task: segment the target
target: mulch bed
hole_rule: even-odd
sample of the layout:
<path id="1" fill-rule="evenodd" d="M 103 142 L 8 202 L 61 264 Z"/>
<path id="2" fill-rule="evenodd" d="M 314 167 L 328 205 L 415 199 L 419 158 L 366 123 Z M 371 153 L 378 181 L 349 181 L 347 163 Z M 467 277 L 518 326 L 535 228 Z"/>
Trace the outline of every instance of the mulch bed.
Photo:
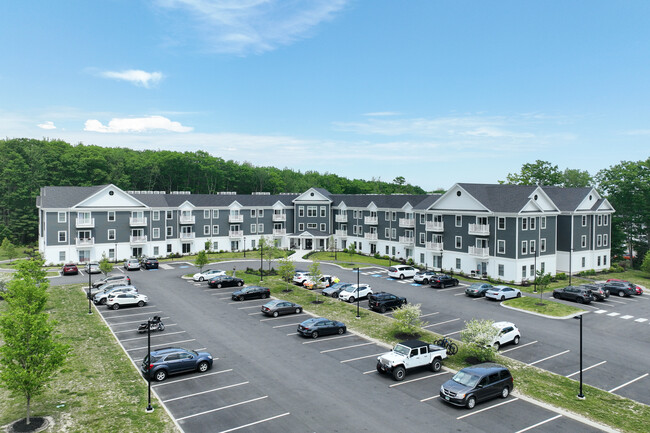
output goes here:
<path id="1" fill-rule="evenodd" d="M 30 417 L 30 424 L 26 424 L 26 418 L 20 420 L 14 423 L 11 427 L 9 431 L 13 432 L 22 433 L 26 433 L 39 431 L 45 429 L 49 423 L 46 418 L 40 417 Z"/>

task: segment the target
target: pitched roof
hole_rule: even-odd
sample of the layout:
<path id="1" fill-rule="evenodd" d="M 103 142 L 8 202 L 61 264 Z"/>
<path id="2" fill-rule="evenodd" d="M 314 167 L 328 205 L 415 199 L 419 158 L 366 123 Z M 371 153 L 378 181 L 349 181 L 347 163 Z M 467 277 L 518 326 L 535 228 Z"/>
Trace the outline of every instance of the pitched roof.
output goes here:
<path id="1" fill-rule="evenodd" d="M 409 203 L 414 207 L 428 197 L 427 195 L 406 195 L 396 194 L 392 195 L 376 194 L 333 194 L 329 197 L 333 200 L 332 206 L 338 206 L 342 201 L 349 207 L 367 207 L 370 203 L 374 203 L 379 208 L 400 208 Z"/>
<path id="2" fill-rule="evenodd" d="M 551 199 L 562 212 L 567 211 L 574 212 L 593 188 L 591 187 L 571 187 L 567 188 L 554 186 L 542 186 L 543 190 Z"/>
<path id="3" fill-rule="evenodd" d="M 464 189 L 488 209 L 493 212 L 504 212 L 508 213 L 520 211 L 530 199 L 529 197 L 538 186 L 534 185 L 491 184 L 458 183 L 458 185 Z"/>
<path id="4" fill-rule="evenodd" d="M 44 208 L 68 208 L 73 206 L 109 185 L 100 185 L 98 186 L 90 186 L 86 187 L 72 186 L 52 186 L 42 187 L 40 191 L 40 205 Z"/>

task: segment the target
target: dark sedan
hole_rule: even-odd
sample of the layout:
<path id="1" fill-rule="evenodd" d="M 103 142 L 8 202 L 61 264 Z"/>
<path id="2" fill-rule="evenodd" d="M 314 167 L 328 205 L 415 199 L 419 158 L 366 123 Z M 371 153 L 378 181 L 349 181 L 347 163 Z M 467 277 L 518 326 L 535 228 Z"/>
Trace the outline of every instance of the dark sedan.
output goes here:
<path id="1" fill-rule="evenodd" d="M 317 338 L 322 335 L 343 334 L 346 332 L 346 325 L 342 322 L 331 320 L 324 318 L 311 318 L 298 325 L 297 332 L 302 335 L 313 338 Z"/>
<path id="2" fill-rule="evenodd" d="M 443 288 L 449 286 L 455 286 L 459 285 L 459 280 L 450 276 L 444 274 L 440 274 L 431 278 L 430 283 L 431 287 L 439 288 Z"/>
<path id="3" fill-rule="evenodd" d="M 272 300 L 267 303 L 261 307 L 261 312 L 266 315 L 277 317 L 284 314 L 300 314 L 302 311 L 302 306 L 288 301 L 280 300 Z"/>
<path id="4" fill-rule="evenodd" d="M 465 289 L 465 295 L 472 297 L 484 297 L 487 291 L 493 288 L 493 286 L 489 284 L 485 283 L 474 283 Z"/>
<path id="5" fill-rule="evenodd" d="M 263 299 L 270 297 L 270 289 L 268 288 L 257 286 L 251 286 L 243 288 L 232 293 L 232 299 L 238 301 L 242 301 L 248 299 L 260 298 Z"/>
<path id="6" fill-rule="evenodd" d="M 158 269 L 159 267 L 159 263 L 157 259 L 155 258 L 143 258 L 140 262 L 140 264 L 141 268 L 148 269 Z"/>
<path id="7" fill-rule="evenodd" d="M 587 284 L 579 286 L 590 290 L 592 296 L 594 300 L 603 301 L 607 299 L 610 295 L 608 290 L 603 289 L 601 285 L 591 284 Z"/>
<path id="8" fill-rule="evenodd" d="M 347 287 L 352 286 L 352 284 L 348 283 L 335 283 L 329 287 L 322 290 L 322 295 L 326 296 L 330 296 L 333 298 L 338 298 L 339 293 L 345 289 Z"/>
<path id="9" fill-rule="evenodd" d="M 569 286 L 561 289 L 555 289 L 553 292 L 553 297 L 557 299 L 562 299 L 572 301 L 579 303 L 583 303 L 587 304 L 591 302 L 593 298 L 590 290 L 586 288 L 582 287 Z"/>
<path id="10" fill-rule="evenodd" d="M 242 279 L 230 276 L 218 276 L 210 279 L 208 283 L 209 287 L 219 288 L 226 287 L 233 287 L 237 286 L 240 287 L 244 285 L 244 280 Z"/>

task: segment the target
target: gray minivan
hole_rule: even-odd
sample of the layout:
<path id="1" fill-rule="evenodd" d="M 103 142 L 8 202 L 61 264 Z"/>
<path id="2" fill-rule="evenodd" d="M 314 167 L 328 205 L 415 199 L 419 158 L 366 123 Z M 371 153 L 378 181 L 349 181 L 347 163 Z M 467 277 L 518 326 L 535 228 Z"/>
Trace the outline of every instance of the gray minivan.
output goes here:
<path id="1" fill-rule="evenodd" d="M 451 380 L 449 380 L 442 385 L 440 389 L 440 398 L 445 402 L 459 406 L 465 406 L 469 409 L 473 409 L 477 402 L 483 401 L 500 396 L 504 398 L 508 397 L 514 386 L 512 375 L 506 367 L 495 363 L 484 363 L 465 368 L 456 373 Z"/>

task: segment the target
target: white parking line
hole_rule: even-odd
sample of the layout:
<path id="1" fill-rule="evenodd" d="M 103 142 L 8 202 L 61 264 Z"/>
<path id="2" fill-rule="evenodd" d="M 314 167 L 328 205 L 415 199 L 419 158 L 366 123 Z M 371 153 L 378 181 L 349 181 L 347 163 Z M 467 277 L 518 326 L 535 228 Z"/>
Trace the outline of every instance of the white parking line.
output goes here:
<path id="1" fill-rule="evenodd" d="M 424 314 L 419 316 L 419 318 L 426 317 L 434 315 L 439 314 L 439 312 L 432 312 L 434 313 L 430 313 Z"/>
<path id="2" fill-rule="evenodd" d="M 450 373 L 445 371 L 443 372 L 436 373 L 434 374 L 428 375 L 414 379 L 404 381 L 390 385 L 388 386 L 390 387 L 394 387 L 422 380 Z"/>
<path id="3" fill-rule="evenodd" d="M 601 314 L 606 313 L 609 311 L 607 310 L 601 310 L 603 309 L 595 311 L 594 310 L 594 314 Z"/>
<path id="4" fill-rule="evenodd" d="M 620 313 L 615 312 L 607 314 L 607 316 L 615 317 L 620 315 Z"/>
<path id="5" fill-rule="evenodd" d="M 329 341 L 335 339 L 346 338 L 356 336 L 353 334 L 347 334 L 349 335 L 345 335 L 327 338 L 321 339 L 314 339 L 310 341 L 304 342 L 301 344 L 308 344 L 326 341 Z"/>
<path id="6" fill-rule="evenodd" d="M 365 356 L 349 359 L 340 361 L 340 363 L 345 363 L 363 359 L 365 359 L 379 356 L 380 355 L 385 352 L 381 352 L 383 353 L 379 353 Z"/>
<path id="7" fill-rule="evenodd" d="M 375 369 L 373 370 L 368 371 L 361 373 L 365 375 L 368 374 L 375 373 L 378 371 Z"/>
<path id="8" fill-rule="evenodd" d="M 626 305 L 626 302 L 624 302 L 612 299 L 609 299 L 609 302 L 612 302 L 620 304 Z"/>
<path id="9" fill-rule="evenodd" d="M 453 295 L 456 296 L 463 296 L 466 294 L 463 292 L 456 294 Z"/>
<path id="10" fill-rule="evenodd" d="M 640 319 L 635 319 L 635 323 L 636 322 L 642 323 L 648 321 L 648 319 L 644 318 L 638 318 Z"/>
<path id="11" fill-rule="evenodd" d="M 500 351 L 500 355 L 501 354 L 514 350 L 524 347 L 534 344 L 538 342 L 537 340 L 530 342 L 525 344 L 514 347 L 506 350 Z"/>
<path id="12" fill-rule="evenodd" d="M 457 417 L 457 420 L 465 418 L 482 412 L 488 410 L 519 400 L 519 398 L 513 398 L 513 399 L 487 407 L 482 409 L 471 412 L 461 416 Z"/>
<path id="13" fill-rule="evenodd" d="M 283 414 L 261 420 L 244 425 L 226 430 L 219 432 L 220 433 L 227 433 L 245 428 L 265 422 L 272 420 L 289 415 L 291 413 L 289 412 Z"/>
<path id="14" fill-rule="evenodd" d="M 232 369 L 227 369 L 209 373 L 205 373 L 181 379 L 171 380 L 166 380 L 165 382 L 154 384 L 152 384 L 152 387 L 158 387 L 166 385 L 173 384 L 180 382 L 202 378 L 208 376 L 221 374 L 234 371 Z M 213 358 L 213 361 L 220 359 L 218 358 Z"/>
<path id="15" fill-rule="evenodd" d="M 451 335 L 457 334 L 463 331 L 461 330 L 457 331 L 451 332 L 448 333 L 446 333 L 444 334 L 448 336 Z"/>
<path id="16" fill-rule="evenodd" d="M 274 317 L 270 318 L 260 319 L 260 322 L 265 321 L 275 320 L 284 319 L 288 317 L 284 317 L 280 316 L 278 317 Z M 295 314 L 292 316 L 297 316 L 302 315 L 307 313 L 297 313 L 299 314 Z"/>
<path id="17" fill-rule="evenodd" d="M 262 305 L 264 305 L 265 304 L 260 304 L 260 305 L 251 306 L 243 307 L 239 307 L 238 310 L 250 309 L 255 308 L 259 308 L 257 309 L 261 308 Z"/>
<path id="18" fill-rule="evenodd" d="M 439 394 L 431 397 L 429 397 L 425 398 L 420 400 L 420 402 L 424 402 L 427 401 L 437 398 L 441 397 L 440 396 Z"/>
<path id="19" fill-rule="evenodd" d="M 237 403 L 232 404 L 214 409 L 209 410 L 201 412 L 196 414 L 190 415 L 184 417 L 176 418 L 177 422 L 178 421 L 194 417 L 203 415 L 214 412 L 223 410 L 229 408 L 238 406 L 263 399 L 268 398 L 268 396 L 263 396 L 257 398 Z"/>
<path id="20" fill-rule="evenodd" d="M 547 423 L 561 417 L 562 415 L 560 414 L 545 420 L 533 425 L 523 429 L 516 432 L 514 433 L 522 433 L 528 431 L 546 423 Z"/>
<path id="21" fill-rule="evenodd" d="M 174 332 L 161 334 L 157 334 L 151 335 L 151 338 L 165 336 L 183 333 L 186 333 L 186 331 L 178 331 Z M 132 341 L 137 340 L 146 339 L 149 337 L 146 335 L 138 337 L 137 337 L 121 340 L 123 342 Z"/>
<path id="22" fill-rule="evenodd" d="M 114 316 L 121 317 L 127 317 L 133 315 L 151 314 L 151 312 L 139 313 L 132 313 L 128 310 L 122 309 L 123 308 L 127 308 L 126 306 L 116 310 L 111 309 L 113 308 L 107 307 L 105 308 L 109 311 L 115 311 L 116 313 Z M 144 306 L 142 307 L 138 307 L 137 309 L 138 311 L 150 308 L 159 308 L 156 306 Z M 132 314 L 129 314 L 117 315 L 117 311 L 118 312 L 124 312 L 122 311 L 127 311 Z"/>
<path id="23" fill-rule="evenodd" d="M 620 318 L 626 320 L 627 320 L 634 317 L 635 316 L 627 315 L 623 315 L 625 316 L 621 316 Z"/>
<path id="24" fill-rule="evenodd" d="M 456 287 L 452 287 L 441 289 L 437 289 L 434 291 L 439 292 L 454 290 L 463 289 L 463 287 L 459 286 L 454 286 Z"/>
<path id="25" fill-rule="evenodd" d="M 321 353 L 327 353 L 342 350 L 359 347 L 369 345 L 376 344 L 372 342 L 367 342 L 369 343 L 361 343 L 356 345 L 346 346 L 338 348 L 330 349 L 319 352 Z"/>
<path id="26" fill-rule="evenodd" d="M 301 323 L 290 323 L 292 324 L 287 324 L 274 326 L 271 328 L 279 328 L 291 326 L 296 326 L 300 324 Z"/>
<path id="27" fill-rule="evenodd" d="M 183 340 L 166 343 L 164 344 L 173 345 L 180 343 L 195 341 L 195 339 L 186 339 L 188 340 Z M 141 347 L 129 349 L 126 349 L 127 353 L 129 351 L 141 350 L 149 348 L 147 347 L 149 346 L 145 346 Z"/>
<path id="28" fill-rule="evenodd" d="M 134 323 L 132 322 L 120 322 L 122 323 L 109 322 L 110 319 L 118 318 L 125 317 L 123 318 L 128 318 L 132 316 L 141 315 L 150 315 L 156 313 L 162 313 L 162 311 L 151 311 L 153 312 L 136 313 L 132 314 L 118 315 L 114 315 L 110 317 L 105 317 L 106 321 L 111 325 L 115 324 L 128 323 Z M 145 308 L 147 307 L 142 307 Z"/>
<path id="29" fill-rule="evenodd" d="M 570 350 L 566 350 L 566 351 L 561 352 L 539 360 L 530 363 L 527 365 L 531 365 L 531 366 L 544 361 L 570 352 Z"/>
<path id="30" fill-rule="evenodd" d="M 222 297 L 216 299 L 221 300 L 231 299 L 231 296 L 226 296 Z M 212 296 L 216 296 L 223 295 L 223 293 L 216 293 L 212 294 Z"/>
<path id="31" fill-rule="evenodd" d="M 111 325 L 118 325 L 136 323 L 143 323 L 142 319 L 139 320 L 116 323 L 108 323 Z M 130 330 L 128 331 L 121 331 L 115 332 L 113 333 L 124 332 L 131 332 L 134 330 Z M 169 317 L 161 317 L 161 321 L 163 319 L 169 319 Z M 167 326 L 172 326 L 172 324 L 171 324 L 169 325 L 164 325 Z M 175 324 L 173 324 L 173 325 L 177 325 Z"/>
<path id="32" fill-rule="evenodd" d="M 586 368 L 583 368 L 583 372 L 585 371 L 601 365 L 607 362 L 608 361 L 603 361 L 599 363 L 598 363 Z M 573 373 L 565 376 L 565 377 L 569 378 L 580 373 L 580 371 L 577 371 Z"/>
<path id="33" fill-rule="evenodd" d="M 650 374 L 648 373 L 645 374 L 637 378 L 627 382 L 623 384 L 608 391 L 608 392 L 612 393 L 628 385 L 646 377 Z"/>
<path id="34" fill-rule="evenodd" d="M 165 403 L 191 397 L 221 390 L 235 387 L 243 385 L 250 383 L 251 382 L 245 381 L 247 382 L 243 382 L 225 386 L 208 390 L 186 395 L 181 396 L 165 400 L 162 401 Z"/>
<path id="35" fill-rule="evenodd" d="M 455 318 L 457 319 L 453 319 L 428 325 L 422 326 L 422 328 L 427 328 L 435 326 L 452 322 L 457 321 L 462 319 L 458 318 Z"/>

